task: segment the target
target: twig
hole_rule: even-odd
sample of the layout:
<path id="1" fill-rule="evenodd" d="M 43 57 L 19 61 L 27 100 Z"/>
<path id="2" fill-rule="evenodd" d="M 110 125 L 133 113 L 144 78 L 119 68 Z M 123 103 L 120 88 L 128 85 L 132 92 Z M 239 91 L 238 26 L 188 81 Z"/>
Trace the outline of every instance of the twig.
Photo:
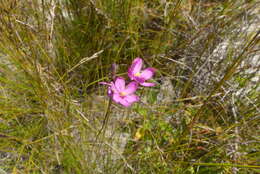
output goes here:
<path id="1" fill-rule="evenodd" d="M 101 50 L 97 52 L 92 55 L 93 56 L 82 58 L 79 62 L 79 63 L 74 66 L 65 73 L 59 80 L 59 81 L 63 79 L 67 74 L 71 72 L 79 66 L 86 62 L 87 62 L 93 59 L 98 57 L 99 55 L 100 54 L 104 51 L 102 50 Z"/>
<path id="2" fill-rule="evenodd" d="M 112 100 L 110 97 L 109 101 L 105 114 L 101 129 L 99 131 L 97 134 L 95 141 L 96 142 L 99 136 L 106 127 L 109 119 L 110 108 L 111 106 Z"/>
<path id="3" fill-rule="evenodd" d="M 53 49 L 54 47 L 52 42 L 53 40 L 53 34 L 54 26 L 55 12 L 56 4 L 54 0 L 51 0 L 51 2 L 50 6 L 51 6 L 49 10 L 49 15 L 47 15 L 47 17 L 46 28 L 49 34 L 48 35 L 48 42 L 47 47 L 48 53 L 52 56 L 50 57 L 54 57 L 54 53 Z"/>
<path id="4" fill-rule="evenodd" d="M 106 128 L 108 122 L 110 110 L 112 102 L 112 100 L 110 96 L 109 101 L 105 114 L 104 118 L 105 117 L 103 121 L 102 126 L 98 133 L 95 141 L 97 141 L 97 140 L 99 136 L 103 130 L 104 129 Z M 113 79 L 113 81 L 116 77 L 116 73 L 117 67 L 115 63 L 113 63 L 111 67 L 111 72 L 110 76 L 111 74 L 111 79 Z"/>
<path id="5" fill-rule="evenodd" d="M 34 26 L 33 28 L 33 26 L 29 24 L 24 22 L 17 19 L 14 20 L 19 23 L 27 26 L 32 29 L 32 30 L 36 32 L 38 30 L 36 30 Z"/>
<path id="6" fill-rule="evenodd" d="M 237 162 L 237 161 L 239 157 L 239 151 L 238 153 L 239 147 L 239 131 L 238 126 L 236 126 L 235 125 L 235 132 L 234 130 L 235 135 L 234 146 L 234 151 L 233 160 Z M 231 99 L 232 105 L 232 112 L 234 117 L 235 123 L 237 125 L 238 124 L 238 121 L 236 109 L 234 98 L 234 94 L 232 94 L 232 101 Z M 232 168 L 233 174 L 237 174 L 238 172 L 238 168 L 236 167 L 234 167 Z"/>
<path id="7" fill-rule="evenodd" d="M 102 53 L 104 51 L 102 50 L 100 51 L 99 51 L 95 53 L 90 57 L 86 57 L 81 59 L 80 62 L 67 71 L 67 73 L 71 72 L 72 71 L 79 66 L 86 62 L 98 57 L 98 55 Z"/>

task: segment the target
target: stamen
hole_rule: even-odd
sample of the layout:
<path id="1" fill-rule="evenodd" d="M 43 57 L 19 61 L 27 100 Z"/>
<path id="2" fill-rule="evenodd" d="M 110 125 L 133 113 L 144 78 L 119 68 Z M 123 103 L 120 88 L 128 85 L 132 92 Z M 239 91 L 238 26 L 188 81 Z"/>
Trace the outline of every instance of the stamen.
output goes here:
<path id="1" fill-rule="evenodd" d="M 121 97 L 122 96 L 126 96 L 127 94 L 124 92 L 120 92 Z"/>
<path id="2" fill-rule="evenodd" d="M 135 76 L 140 77 L 141 73 L 139 72 L 138 72 L 134 74 Z"/>

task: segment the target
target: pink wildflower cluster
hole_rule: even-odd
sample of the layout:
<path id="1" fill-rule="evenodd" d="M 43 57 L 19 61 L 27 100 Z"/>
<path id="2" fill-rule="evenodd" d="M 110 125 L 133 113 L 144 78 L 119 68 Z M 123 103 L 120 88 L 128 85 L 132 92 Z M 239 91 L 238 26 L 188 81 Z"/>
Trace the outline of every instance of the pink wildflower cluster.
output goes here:
<path id="1" fill-rule="evenodd" d="M 115 102 L 127 107 L 131 106 L 134 103 L 139 101 L 141 99 L 135 93 L 138 88 L 139 85 L 143 86 L 150 87 L 155 85 L 155 83 L 147 82 L 147 80 L 151 79 L 155 73 L 155 69 L 150 67 L 143 70 L 142 71 L 143 61 L 141 58 L 135 58 L 128 70 L 128 74 L 129 78 L 133 81 L 126 85 L 126 80 L 122 77 L 116 77 L 114 81 L 110 82 L 100 82 L 100 84 L 107 85 L 108 87 L 108 96 L 112 98 Z"/>

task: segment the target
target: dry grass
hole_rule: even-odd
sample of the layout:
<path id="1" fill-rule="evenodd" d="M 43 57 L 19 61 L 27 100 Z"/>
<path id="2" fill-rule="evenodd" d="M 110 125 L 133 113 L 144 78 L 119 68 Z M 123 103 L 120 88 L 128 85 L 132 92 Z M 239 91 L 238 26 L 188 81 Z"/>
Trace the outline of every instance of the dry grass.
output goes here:
<path id="1" fill-rule="evenodd" d="M 1 0 L 0 5 L 0 167 L 0 173 L 64 174 L 107 173 L 136 173 L 140 174 L 151 173 L 210 174 L 217 173 L 248 174 L 260 172 L 259 141 L 259 35 L 257 28 L 259 23 L 258 8 L 259 4 L 256 0 L 244 1 L 228 0 L 230 1 L 198 0 L 145 1 L 135 0 L 114 1 L 54 0 L 39 1 L 33 0 L 22 1 L 12 0 Z M 104 88 L 98 85 L 99 81 L 109 80 L 112 62 L 118 64 L 117 75 L 124 75 L 129 65 L 136 56 L 144 58 L 146 65 L 155 67 L 157 71 L 155 79 L 157 86 L 149 89 L 141 89 L 138 94 L 142 97 L 142 101 L 127 109 L 109 102 Z"/>

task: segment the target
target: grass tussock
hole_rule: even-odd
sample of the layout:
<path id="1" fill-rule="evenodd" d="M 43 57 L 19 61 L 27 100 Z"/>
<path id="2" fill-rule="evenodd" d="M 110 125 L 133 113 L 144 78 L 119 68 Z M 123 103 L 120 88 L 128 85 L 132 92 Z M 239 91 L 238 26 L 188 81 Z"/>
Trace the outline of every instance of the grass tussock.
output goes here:
<path id="1" fill-rule="evenodd" d="M 0 4 L 0 158 L 0 173 L 26 174 L 54 174 L 133 173 L 144 174 L 149 173 L 202 174 L 217 173 L 248 174 L 260 172 L 259 117 L 259 32 L 257 28 L 259 21 L 259 3 L 255 0 L 244 1 L 228 0 L 171 0 L 167 1 L 157 0 L 152 1 L 130 0 L 65 0 L 28 1 L 2 0 Z M 138 94 L 142 97 L 142 101 L 127 109 L 109 101 L 104 86 L 97 85 L 99 81 L 109 81 L 111 74 L 111 63 L 117 63 L 117 74 L 125 76 L 128 67 L 136 56 L 145 59 L 145 64 L 156 68 L 156 87 L 140 90 Z"/>

